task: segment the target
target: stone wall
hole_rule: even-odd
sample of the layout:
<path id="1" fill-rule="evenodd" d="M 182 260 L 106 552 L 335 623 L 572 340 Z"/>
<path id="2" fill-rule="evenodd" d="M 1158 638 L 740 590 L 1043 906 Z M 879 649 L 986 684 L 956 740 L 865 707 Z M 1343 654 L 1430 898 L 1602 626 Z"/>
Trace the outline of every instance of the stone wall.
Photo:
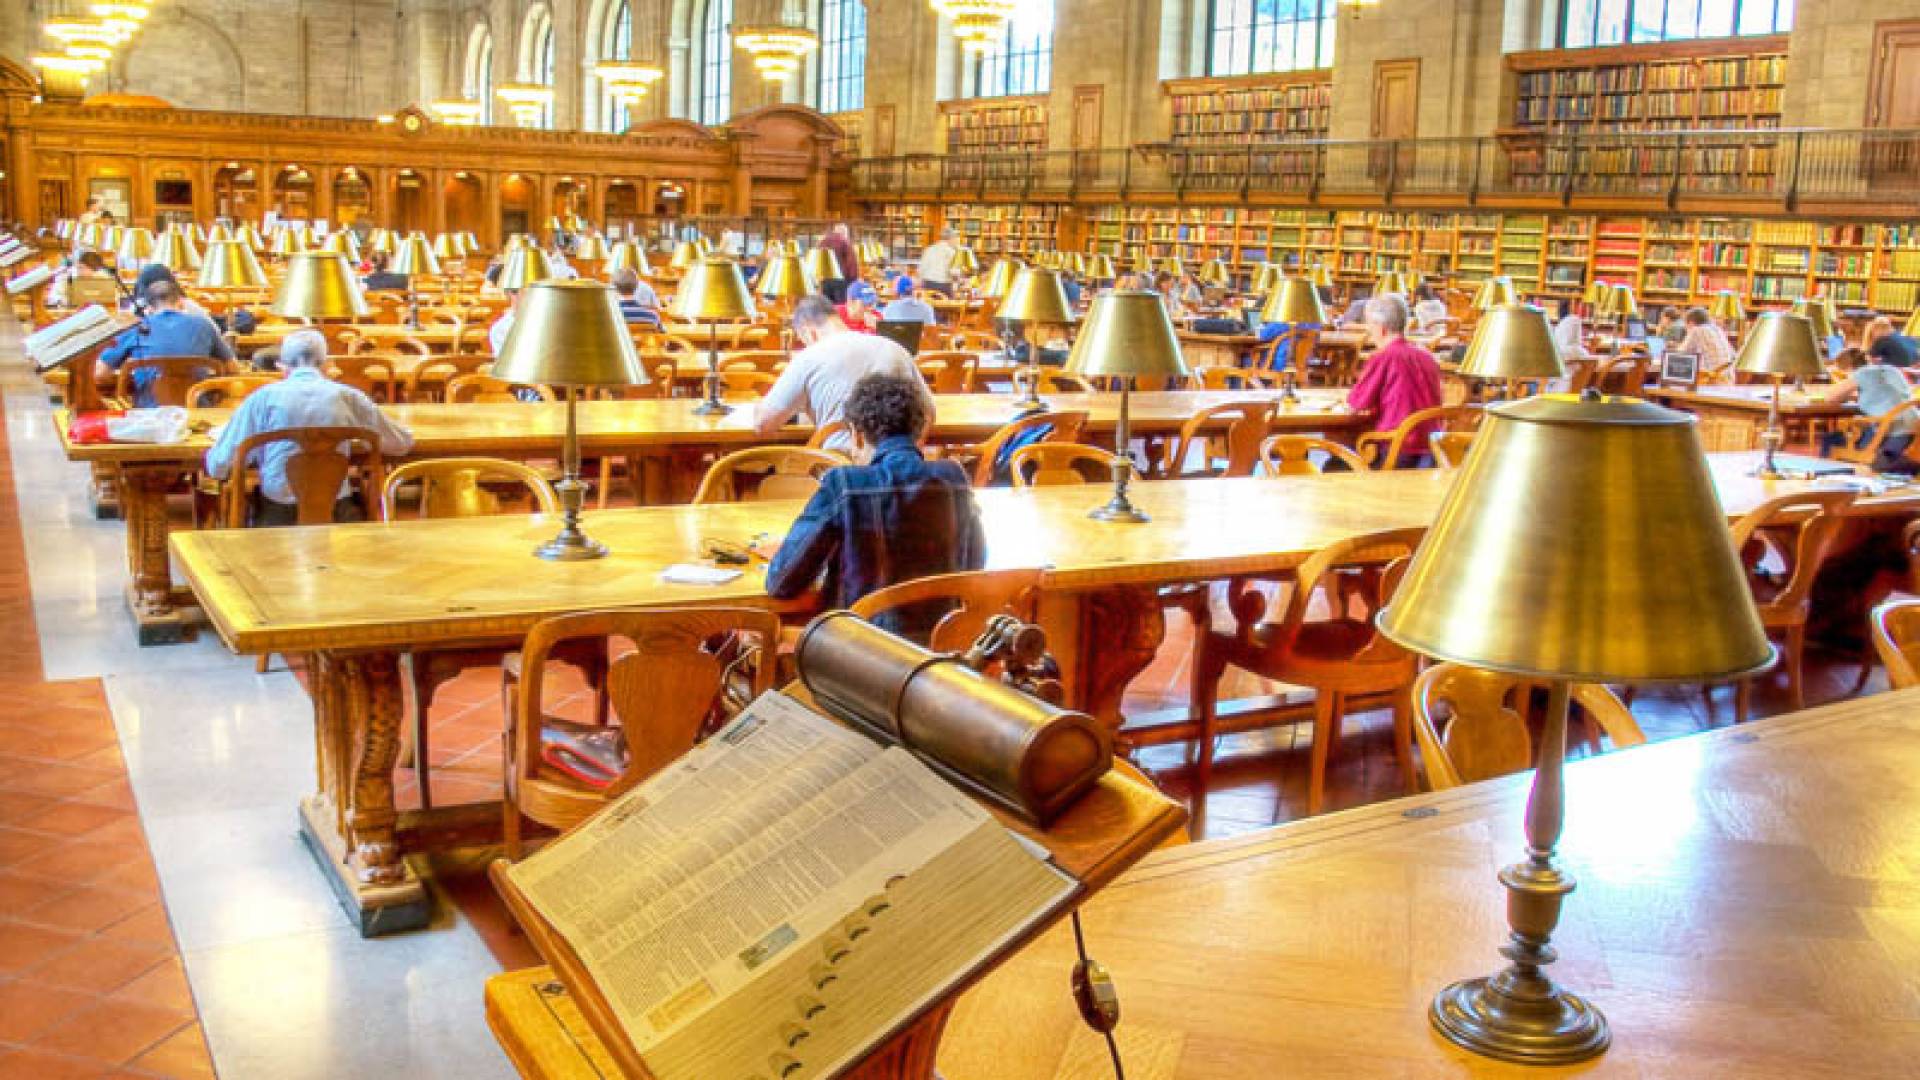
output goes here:
<path id="1" fill-rule="evenodd" d="M 1853 0 L 1801 0 L 1796 11 L 1783 107 L 1784 127 L 1857 128 L 1866 124 L 1871 89 L 1868 82 L 1872 66 L 1872 48 L 1877 22 L 1920 19 L 1920 0 L 1879 0 L 1869 5 Z"/>

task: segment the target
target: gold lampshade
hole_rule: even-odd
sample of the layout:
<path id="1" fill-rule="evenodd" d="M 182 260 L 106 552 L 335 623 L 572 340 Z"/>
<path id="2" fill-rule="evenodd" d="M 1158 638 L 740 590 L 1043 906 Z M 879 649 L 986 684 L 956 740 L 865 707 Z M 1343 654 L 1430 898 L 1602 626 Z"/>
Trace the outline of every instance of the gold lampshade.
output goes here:
<path id="1" fill-rule="evenodd" d="M 696 238 L 695 243 L 698 250 L 703 257 L 709 256 L 714 254 L 716 249 L 714 244 L 706 235 L 701 235 Z"/>
<path id="2" fill-rule="evenodd" d="M 1772 657 L 1691 417 L 1634 398 L 1583 400 L 1566 395 L 1548 395 L 1491 408 L 1460 473 L 1379 625 L 1393 641 L 1430 656 L 1496 671 L 1579 682 L 1717 681 L 1759 669 Z M 1686 568 L 1685 573 L 1648 572 L 1659 566 Z"/>
<path id="3" fill-rule="evenodd" d="M 285 257 L 304 252 L 306 248 L 304 238 L 298 231 L 288 228 L 280 228 L 273 233 L 268 250 L 271 255 Z"/>
<path id="4" fill-rule="evenodd" d="M 1815 341 L 1823 346 L 1825 341 L 1834 334 L 1835 320 L 1830 301 L 1823 298 L 1804 298 L 1793 303 L 1792 313 L 1801 316 L 1809 321 Z"/>
<path id="5" fill-rule="evenodd" d="M 393 255 L 397 246 L 397 238 L 394 231 L 384 228 L 377 228 L 370 233 L 368 243 L 370 250 L 377 253 Z"/>
<path id="6" fill-rule="evenodd" d="M 459 235 L 462 250 L 464 255 L 472 255 L 480 252 L 481 246 L 477 237 L 472 231 L 462 231 Z"/>
<path id="7" fill-rule="evenodd" d="M 1745 311 L 1738 294 L 1731 290 L 1719 290 L 1713 297 L 1710 308 L 1710 316 L 1719 321 L 1738 323 L 1745 320 Z"/>
<path id="8" fill-rule="evenodd" d="M 1231 276 L 1224 262 L 1218 259 L 1212 259 L 1203 264 L 1199 276 L 1201 282 L 1208 285 L 1224 288 L 1231 285 Z"/>
<path id="9" fill-rule="evenodd" d="M 1462 376 L 1496 379 L 1558 378 L 1566 373 L 1552 336 L 1552 331 L 1544 312 L 1530 305 L 1506 304 L 1485 312 L 1479 321 L 1458 372 Z"/>
<path id="10" fill-rule="evenodd" d="M 491 369 L 494 377 L 514 382 L 573 387 L 630 386 L 649 382 L 610 286 L 594 280 L 533 281 L 526 285 L 510 332 Z"/>
<path id="11" fill-rule="evenodd" d="M 238 240 L 211 242 L 203 259 L 198 280 L 203 288 L 249 289 L 264 288 L 267 284 L 266 276 L 251 248 Z"/>
<path id="12" fill-rule="evenodd" d="M 743 275 L 736 263 L 729 259 L 708 257 L 702 259 L 689 268 L 679 285 L 671 310 L 672 317 L 685 322 L 720 322 L 752 318 L 756 313 L 756 307 Z"/>
<path id="13" fill-rule="evenodd" d="M 537 282 L 545 281 L 554 278 L 554 270 L 546 253 L 537 247 L 523 246 L 508 253 L 496 283 L 502 291 L 517 291 Z"/>
<path id="14" fill-rule="evenodd" d="M 673 269 L 684 272 L 689 271 L 698 264 L 702 256 L 697 244 L 691 241 L 682 241 L 676 246 L 670 261 L 670 265 Z"/>
<path id="15" fill-rule="evenodd" d="M 1424 283 L 1424 275 L 1416 269 L 1409 268 L 1399 271 L 1402 286 L 1406 294 L 1410 296 L 1418 290 Z"/>
<path id="16" fill-rule="evenodd" d="M 1331 270 L 1326 264 L 1316 264 L 1308 271 L 1307 278 L 1314 286 L 1322 288 L 1331 288 L 1335 282 Z"/>
<path id="17" fill-rule="evenodd" d="M 816 245 L 805 254 L 805 267 L 809 275 L 817 282 L 841 280 L 844 276 L 835 253 L 827 248 Z"/>
<path id="18" fill-rule="evenodd" d="M 459 260 L 465 257 L 464 245 L 456 234 L 448 233 L 440 233 L 434 239 L 430 249 L 432 254 L 436 259 L 453 260 Z"/>
<path id="19" fill-rule="evenodd" d="M 247 245 L 249 249 L 257 253 L 264 248 L 265 244 L 257 228 L 249 223 L 240 225 L 235 231 L 234 239 Z"/>
<path id="20" fill-rule="evenodd" d="M 102 226 L 99 238 L 101 250 L 109 253 L 116 252 L 124 237 L 125 227 L 114 225 Z M 188 231 L 187 236 L 189 241 L 193 241 L 193 235 Z M 168 227 L 177 231 L 177 227 Z"/>
<path id="21" fill-rule="evenodd" d="M 1407 290 L 1403 281 L 1401 274 L 1395 271 L 1387 271 L 1380 274 L 1376 279 L 1374 287 L 1374 294 L 1382 296 L 1390 294 L 1406 294 Z"/>
<path id="22" fill-rule="evenodd" d="M 1184 377 L 1188 372 L 1179 342 L 1165 306 L 1156 292 L 1107 290 L 1096 295 L 1069 354 L 1066 371 L 1084 376 L 1145 376 Z"/>
<path id="23" fill-rule="evenodd" d="M 1059 271 L 1043 269 L 1024 269 L 1015 277 L 996 314 L 997 319 L 1029 325 L 1066 325 L 1072 322 L 1071 310 Z"/>
<path id="24" fill-rule="evenodd" d="M 967 275 L 971 275 L 979 272 L 981 265 L 978 257 L 972 248 L 963 247 L 956 251 L 950 269 L 955 273 Z"/>
<path id="25" fill-rule="evenodd" d="M 1015 280 L 1023 268 L 1018 261 L 1004 258 L 995 263 L 979 290 L 982 296 L 994 299 L 1004 298 Z"/>
<path id="26" fill-rule="evenodd" d="M 1916 309 L 1903 328 L 1903 335 L 1910 337 L 1920 337 L 1920 309 Z"/>
<path id="27" fill-rule="evenodd" d="M 1262 263 L 1255 272 L 1251 284 L 1251 290 L 1258 294 L 1268 294 L 1276 290 L 1285 276 L 1278 264 Z"/>
<path id="28" fill-rule="evenodd" d="M 226 242 L 233 239 L 233 232 L 223 223 L 215 222 L 206 232 L 206 242 L 208 246 L 215 243 Z"/>
<path id="29" fill-rule="evenodd" d="M 1178 279 L 1184 280 L 1185 276 L 1185 270 L 1184 265 L 1178 257 L 1166 257 L 1159 260 L 1158 265 L 1161 272 L 1169 274 Z"/>
<path id="30" fill-rule="evenodd" d="M 1743 340 L 1735 364 L 1736 370 L 1747 373 L 1771 375 L 1783 378 L 1815 378 L 1825 373 L 1814 321 L 1802 313 L 1766 312 L 1757 319 Z"/>
<path id="31" fill-rule="evenodd" d="M 1090 267 L 1089 257 L 1084 253 L 1075 252 L 1068 259 L 1068 264 L 1075 275 L 1085 277 Z"/>
<path id="32" fill-rule="evenodd" d="M 169 227 L 160 237 L 151 252 L 151 262 L 163 265 L 177 274 L 196 271 L 201 267 L 202 259 L 191 237 L 183 230 Z"/>
<path id="33" fill-rule="evenodd" d="M 1607 283 L 1596 279 L 1588 282 L 1582 294 L 1582 301 L 1590 306 L 1596 314 L 1600 313 L 1604 304 L 1610 301 L 1612 287 Z"/>
<path id="34" fill-rule="evenodd" d="M 344 254 L 333 252 L 301 252 L 288 256 L 287 273 L 269 310 L 274 314 L 289 318 L 338 319 L 364 317 L 370 312 Z"/>
<path id="35" fill-rule="evenodd" d="M 389 267 L 392 273 L 412 276 L 441 276 L 442 269 L 435 246 L 430 246 L 424 236 L 416 234 L 404 237 L 395 253 Z"/>
<path id="36" fill-rule="evenodd" d="M 154 247 L 154 237 L 148 229 L 141 227 L 131 227 L 125 230 L 116 253 L 116 260 L 122 269 L 137 269 L 145 265 L 147 260 L 151 257 Z"/>
<path id="37" fill-rule="evenodd" d="M 762 270 L 754 286 L 755 293 L 765 299 L 795 300 L 812 294 L 816 286 L 799 257 L 780 253 L 769 258 Z"/>
<path id="38" fill-rule="evenodd" d="M 523 249 L 529 246 L 526 237 L 522 234 L 513 234 L 507 238 L 507 242 L 505 246 L 505 252 L 510 252 Z"/>
<path id="39" fill-rule="evenodd" d="M 1098 253 L 1089 257 L 1087 276 L 1094 281 L 1110 282 L 1116 280 L 1118 276 L 1114 261 L 1110 255 L 1103 253 Z"/>
<path id="40" fill-rule="evenodd" d="M 1633 286 L 1625 284 L 1613 285 L 1611 302 L 1606 313 L 1611 317 L 1616 317 L 1622 320 L 1639 319 L 1642 315 Z"/>
<path id="41" fill-rule="evenodd" d="M 603 238 L 598 234 L 588 234 L 580 238 L 573 254 L 574 258 L 585 261 L 602 261 L 607 257 L 608 247 Z"/>
<path id="42" fill-rule="evenodd" d="M 322 243 L 321 250 L 342 254 L 352 262 L 359 262 L 359 245 L 356 237 L 349 230 L 340 230 L 329 234 Z"/>
<path id="43" fill-rule="evenodd" d="M 613 245 L 603 266 L 604 273 L 610 279 L 614 273 L 622 269 L 630 269 L 642 276 L 650 276 L 652 271 L 643 247 L 636 242 L 629 240 Z"/>
<path id="44" fill-rule="evenodd" d="M 1505 304 L 1513 304 L 1519 302 L 1511 278 L 1503 276 L 1495 276 L 1484 280 L 1476 293 L 1473 304 L 1474 309 L 1484 312 Z"/>
<path id="45" fill-rule="evenodd" d="M 1261 312 L 1262 321 L 1268 323 L 1325 326 L 1328 322 L 1317 288 L 1305 278 L 1288 277 L 1283 279 L 1270 295 Z"/>

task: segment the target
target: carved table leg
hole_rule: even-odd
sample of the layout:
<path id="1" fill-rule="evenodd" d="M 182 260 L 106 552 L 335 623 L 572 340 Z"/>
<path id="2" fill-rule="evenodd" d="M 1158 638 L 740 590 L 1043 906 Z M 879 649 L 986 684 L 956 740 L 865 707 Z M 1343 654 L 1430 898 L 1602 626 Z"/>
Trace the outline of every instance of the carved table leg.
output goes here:
<path id="1" fill-rule="evenodd" d="M 315 654 L 312 669 L 320 790 L 301 804 L 303 833 L 351 918 L 365 937 L 425 926 L 432 911 L 425 888 L 401 858 L 393 784 L 405 707 L 398 656 L 392 652 Z"/>
<path id="2" fill-rule="evenodd" d="M 1165 637 L 1165 618 L 1158 590 L 1149 586 L 1122 586 L 1085 594 L 1081 599 L 1075 653 L 1077 660 L 1068 679 L 1071 702 L 1118 734 L 1124 721 L 1120 706 L 1129 683 L 1151 664 Z"/>
<path id="3" fill-rule="evenodd" d="M 95 518 L 99 520 L 114 520 L 123 516 L 123 509 L 116 469 L 113 465 L 95 462 L 90 468 L 89 492 Z"/>
<path id="4" fill-rule="evenodd" d="M 191 639 L 192 633 L 183 614 L 174 603 L 168 542 L 169 529 L 167 493 L 180 472 L 179 466 L 128 465 L 119 469 L 120 506 L 126 522 L 127 552 L 130 582 L 127 593 L 141 646 L 169 644 Z"/>

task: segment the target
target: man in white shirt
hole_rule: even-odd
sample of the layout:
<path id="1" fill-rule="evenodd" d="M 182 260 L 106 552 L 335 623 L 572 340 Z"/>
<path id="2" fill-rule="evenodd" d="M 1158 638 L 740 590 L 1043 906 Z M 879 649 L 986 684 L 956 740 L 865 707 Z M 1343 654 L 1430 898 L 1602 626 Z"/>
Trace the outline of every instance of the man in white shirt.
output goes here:
<path id="1" fill-rule="evenodd" d="M 852 332 L 840 320 L 833 305 L 823 297 L 810 296 L 798 301 L 791 321 L 795 336 L 804 346 L 759 404 L 758 433 L 769 437 L 803 411 L 816 426 L 842 421 L 846 402 L 861 379 L 874 374 L 909 377 L 922 389 L 931 411 L 934 398 L 908 352 L 886 337 Z M 851 438 L 844 432 L 827 443 L 832 450 L 851 446 Z"/>
<path id="2" fill-rule="evenodd" d="M 952 266 L 958 250 L 953 241 L 956 235 L 952 229 L 943 229 L 938 240 L 923 250 L 918 266 L 919 277 L 925 287 L 949 297 L 953 295 Z"/>
<path id="3" fill-rule="evenodd" d="M 929 325 L 937 323 L 937 314 L 929 304 L 918 298 L 912 278 L 903 274 L 896 278 L 893 284 L 894 299 L 883 308 L 879 315 L 883 322 L 917 322 Z"/>

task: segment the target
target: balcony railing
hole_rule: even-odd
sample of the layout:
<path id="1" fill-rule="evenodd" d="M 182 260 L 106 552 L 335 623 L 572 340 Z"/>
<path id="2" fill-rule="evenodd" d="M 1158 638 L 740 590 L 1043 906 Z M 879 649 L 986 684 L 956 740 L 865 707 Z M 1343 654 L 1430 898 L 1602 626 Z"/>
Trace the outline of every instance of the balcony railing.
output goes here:
<path id="1" fill-rule="evenodd" d="M 1143 195 L 1257 197 L 1286 201 L 1374 198 L 1387 202 L 1424 197 L 1549 199 L 1606 198 L 1667 201 L 1733 199 L 1769 201 L 1791 211 L 1802 201 L 1892 203 L 1920 199 L 1920 130 L 1784 130 L 1773 129 L 1367 141 L 1301 141 L 1238 145 L 1148 145 L 1100 151 L 1045 151 L 955 156 L 926 155 L 860 160 L 853 165 L 853 193 L 862 199 L 961 199 L 992 196 L 1055 200 Z"/>

